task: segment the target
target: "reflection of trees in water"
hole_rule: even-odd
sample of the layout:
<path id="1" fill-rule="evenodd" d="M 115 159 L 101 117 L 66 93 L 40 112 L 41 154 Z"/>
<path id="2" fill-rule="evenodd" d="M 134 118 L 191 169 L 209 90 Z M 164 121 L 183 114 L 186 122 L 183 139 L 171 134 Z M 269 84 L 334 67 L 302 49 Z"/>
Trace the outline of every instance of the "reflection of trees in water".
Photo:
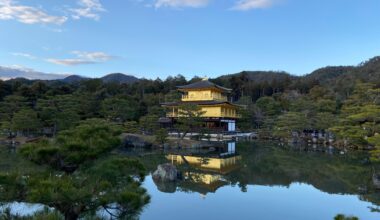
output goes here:
<path id="1" fill-rule="evenodd" d="M 320 148 L 311 146 L 280 146 L 276 143 L 270 143 L 266 142 L 260 143 L 256 143 L 238 144 L 238 151 L 242 159 L 239 168 L 221 176 L 223 180 L 232 185 L 238 185 L 244 193 L 247 191 L 248 185 L 287 186 L 295 182 L 300 182 L 312 185 L 321 191 L 334 194 L 347 194 L 360 195 L 360 199 L 369 201 L 380 206 L 380 195 L 374 188 L 371 181 L 372 175 L 371 165 L 366 162 L 367 155 L 357 152 L 347 153 L 343 155 L 333 152 L 333 150 L 325 147 Z M 205 193 L 215 191 L 213 189 L 201 186 L 200 180 L 194 179 L 194 180 L 181 183 L 177 190 Z M 215 172 L 202 170 L 194 166 L 190 166 L 187 164 L 177 165 L 182 172 L 191 172 L 212 174 Z M 199 163 L 208 163 L 208 159 L 204 160 L 200 158 Z M 149 161 L 149 158 L 142 158 L 142 163 L 146 160 Z M 165 155 L 161 155 L 161 160 L 163 160 Z"/>
<path id="2" fill-rule="evenodd" d="M 242 156 L 242 164 L 241 169 L 237 172 L 232 172 L 224 177 L 232 183 L 238 183 L 244 191 L 247 185 L 277 185 L 288 186 L 294 182 L 300 182 L 310 184 L 322 191 L 337 194 L 361 194 L 360 198 L 372 202 L 376 204 L 380 204 L 380 196 L 374 188 L 371 181 L 372 175 L 371 165 L 366 163 L 366 155 L 358 153 L 349 153 L 344 155 L 309 151 L 304 146 L 301 150 L 298 148 L 279 147 L 272 144 L 265 143 L 263 144 L 244 144 L 239 146 L 239 152 Z"/>

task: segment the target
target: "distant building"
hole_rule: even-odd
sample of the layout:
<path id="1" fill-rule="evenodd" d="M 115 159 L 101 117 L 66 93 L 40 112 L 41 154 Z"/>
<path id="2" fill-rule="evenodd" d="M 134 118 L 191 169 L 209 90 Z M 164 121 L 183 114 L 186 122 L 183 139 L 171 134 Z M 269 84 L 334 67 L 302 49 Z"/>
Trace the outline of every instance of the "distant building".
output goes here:
<path id="1" fill-rule="evenodd" d="M 174 124 L 179 117 L 181 117 L 180 110 L 180 105 L 192 103 L 199 106 L 203 113 L 202 117 L 205 123 L 204 126 L 210 129 L 232 132 L 236 130 L 236 121 L 239 117 L 237 111 L 240 107 L 228 101 L 228 96 L 232 90 L 215 84 L 206 79 L 203 80 L 192 84 L 177 87 L 179 91 L 183 93 L 181 101 L 168 103 L 162 103 L 162 106 L 167 109 L 167 114 L 165 119 L 161 119 L 161 123 Z"/>

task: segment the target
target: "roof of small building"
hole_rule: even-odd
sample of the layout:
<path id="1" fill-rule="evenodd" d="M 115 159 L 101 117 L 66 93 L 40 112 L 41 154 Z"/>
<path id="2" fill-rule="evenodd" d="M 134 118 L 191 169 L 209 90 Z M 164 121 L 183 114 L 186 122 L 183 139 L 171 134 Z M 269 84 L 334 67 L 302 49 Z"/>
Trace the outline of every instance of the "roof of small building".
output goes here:
<path id="1" fill-rule="evenodd" d="M 201 81 L 200 81 L 187 85 L 181 86 L 177 86 L 178 89 L 181 90 L 201 89 L 208 88 L 214 88 L 227 92 L 231 92 L 232 90 L 233 89 L 226 88 L 218 85 L 206 79 L 205 79 Z"/>
<path id="2" fill-rule="evenodd" d="M 173 121 L 169 118 L 165 117 L 160 117 L 162 118 L 159 118 L 158 122 L 161 123 L 170 123 Z"/>

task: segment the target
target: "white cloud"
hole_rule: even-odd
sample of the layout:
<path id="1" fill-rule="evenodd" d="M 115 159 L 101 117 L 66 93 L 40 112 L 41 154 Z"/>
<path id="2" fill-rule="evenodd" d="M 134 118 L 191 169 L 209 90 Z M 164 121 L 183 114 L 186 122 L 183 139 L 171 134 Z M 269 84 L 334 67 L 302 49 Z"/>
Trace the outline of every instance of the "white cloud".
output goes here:
<path id="1" fill-rule="evenodd" d="M 234 10 L 239 10 L 244 11 L 253 9 L 266 8 L 270 7 L 274 4 L 273 0 L 240 0 L 231 8 Z"/>
<path id="2" fill-rule="evenodd" d="M 87 64 L 94 64 L 99 62 L 92 61 L 81 59 L 56 59 L 51 58 L 46 60 L 46 61 L 59 65 L 69 66 L 73 66 Z"/>
<path id="3" fill-rule="evenodd" d="M 110 60 L 114 58 L 114 56 L 109 55 L 103 52 L 94 52 L 76 51 L 72 51 L 72 54 L 74 54 L 81 58 L 88 60 L 97 61 L 106 61 Z"/>
<path id="4" fill-rule="evenodd" d="M 16 3 L 12 0 L 0 0 L 0 20 L 16 20 L 22 23 L 29 24 L 34 24 L 38 23 L 47 24 L 54 24 L 61 25 L 67 21 L 67 17 L 63 16 L 56 16 L 50 15 L 45 12 L 40 8 L 32 7 L 30 6 L 20 5 Z"/>
<path id="5" fill-rule="evenodd" d="M 107 53 L 101 52 L 96 52 L 76 51 L 72 51 L 71 53 L 77 56 L 76 57 L 76 58 L 64 59 L 60 59 L 50 58 L 45 60 L 49 62 L 60 65 L 71 66 L 81 65 L 86 64 L 93 64 L 105 62 L 115 58 L 114 56 L 106 54 Z"/>
<path id="6" fill-rule="evenodd" d="M 190 7 L 195 8 L 207 6 L 209 4 L 210 0 L 156 0 L 154 4 L 154 5 L 156 8 L 165 7 L 171 7 L 175 8 Z"/>
<path id="7" fill-rule="evenodd" d="M 26 57 L 24 58 L 32 59 L 36 59 L 38 58 L 30 54 L 26 53 L 19 52 L 15 52 L 10 54 L 14 55 L 12 56 Z"/>
<path id="8" fill-rule="evenodd" d="M 83 17 L 86 18 L 94 19 L 95 20 L 99 20 L 100 16 L 99 13 L 102 12 L 106 11 L 99 0 L 79 0 L 78 2 L 79 8 L 73 8 L 69 10 L 73 13 L 72 16 L 75 19 L 79 19 Z"/>

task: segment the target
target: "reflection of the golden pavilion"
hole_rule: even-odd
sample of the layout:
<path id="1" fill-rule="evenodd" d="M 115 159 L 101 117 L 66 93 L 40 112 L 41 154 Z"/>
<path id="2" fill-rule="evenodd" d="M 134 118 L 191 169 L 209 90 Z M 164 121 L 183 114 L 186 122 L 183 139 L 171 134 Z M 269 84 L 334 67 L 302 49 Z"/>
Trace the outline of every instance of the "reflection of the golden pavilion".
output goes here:
<path id="1" fill-rule="evenodd" d="M 221 174 L 226 174 L 232 171 L 238 167 L 238 163 L 241 159 L 241 155 L 235 155 L 219 158 L 200 156 L 193 156 L 175 155 L 171 154 L 166 156 L 167 159 L 171 161 L 172 164 L 176 164 L 180 165 L 183 164 L 187 164 L 205 171 L 209 171 Z"/>
<path id="2" fill-rule="evenodd" d="M 185 171 L 183 174 L 184 180 L 189 183 L 194 183 L 198 186 L 192 185 L 191 187 L 188 184 L 186 188 L 191 188 L 197 187 L 196 191 L 203 191 L 201 193 L 214 192 L 220 187 L 228 183 L 223 180 L 223 176 L 234 170 L 238 168 L 241 156 L 235 153 L 235 143 L 229 143 L 228 148 L 223 152 L 218 152 L 217 154 L 207 155 L 188 155 L 170 154 L 165 157 L 173 164 L 180 165 L 189 165 L 195 169 L 191 171 Z M 205 188 L 202 190 L 199 188 Z"/>

